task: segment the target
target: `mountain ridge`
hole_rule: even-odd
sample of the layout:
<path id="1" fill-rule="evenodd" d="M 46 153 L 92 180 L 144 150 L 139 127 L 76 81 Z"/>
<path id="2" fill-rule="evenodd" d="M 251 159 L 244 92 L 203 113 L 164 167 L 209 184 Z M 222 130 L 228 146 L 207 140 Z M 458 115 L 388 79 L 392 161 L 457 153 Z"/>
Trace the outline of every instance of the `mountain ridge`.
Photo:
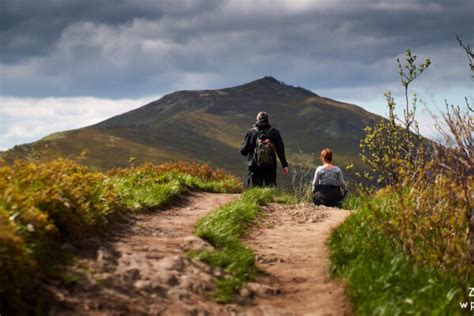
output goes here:
<path id="1" fill-rule="evenodd" d="M 359 143 L 364 134 L 364 127 L 373 124 L 383 118 L 365 110 L 361 107 L 323 97 L 305 88 L 292 86 L 269 75 L 245 84 L 227 88 L 207 90 L 182 90 L 173 92 L 131 111 L 117 115 L 93 125 L 69 131 L 54 133 L 36 142 L 17 146 L 1 154 L 8 163 L 17 158 L 26 158 L 48 160 L 58 157 L 66 157 L 96 168 L 105 169 L 129 165 L 130 157 L 134 157 L 136 163 L 147 161 L 158 163 L 173 160 L 182 160 L 204 162 L 216 167 L 220 167 L 241 175 L 245 174 L 245 160 L 239 153 L 240 144 L 247 130 L 254 124 L 256 114 L 260 111 L 269 112 L 271 124 L 281 131 L 287 151 L 290 166 L 311 167 L 316 163 L 319 152 L 324 146 L 334 149 L 336 163 L 343 164 L 354 161 L 358 162 Z"/>

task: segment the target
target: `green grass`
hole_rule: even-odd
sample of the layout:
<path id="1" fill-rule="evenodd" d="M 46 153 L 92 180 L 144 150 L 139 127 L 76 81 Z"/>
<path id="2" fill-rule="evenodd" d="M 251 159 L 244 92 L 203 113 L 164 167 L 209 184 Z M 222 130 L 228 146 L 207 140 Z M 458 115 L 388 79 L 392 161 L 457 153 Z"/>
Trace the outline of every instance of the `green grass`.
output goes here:
<path id="1" fill-rule="evenodd" d="M 111 180 L 122 201 L 130 209 L 134 210 L 153 209 L 162 207 L 168 204 L 172 201 L 182 196 L 191 190 L 220 193 L 229 193 L 240 192 L 241 188 L 240 182 L 236 181 L 235 177 L 213 178 L 187 174 L 183 171 L 168 171 L 161 174 L 157 175 L 156 171 L 143 168 L 133 172 L 123 172 L 111 177 Z"/>
<path id="2" fill-rule="evenodd" d="M 157 182 L 154 178 L 139 179 L 134 175 L 130 176 L 124 176 L 116 178 L 114 182 L 114 186 L 123 202 L 132 210 L 141 210 L 151 208 L 158 208 L 165 205 L 175 198 L 180 197 L 189 190 L 177 179 L 171 179 L 165 182 Z"/>
<path id="3" fill-rule="evenodd" d="M 347 281 L 349 298 L 353 302 L 358 315 L 461 315 L 462 311 L 459 307 L 459 302 L 466 301 L 466 292 L 468 284 L 464 284 L 447 273 L 443 274 L 423 266 L 417 265 L 404 256 L 403 252 L 379 230 L 378 226 L 373 219 L 373 213 L 366 209 L 360 208 L 356 212 L 348 217 L 344 223 L 334 230 L 328 242 L 331 250 L 330 259 L 334 275 Z M 362 205 L 355 198 L 346 203 L 357 205 Z"/>
<path id="4" fill-rule="evenodd" d="M 284 190 L 279 189 L 274 196 L 273 200 L 275 203 L 284 204 L 296 204 L 301 202 L 295 192 L 292 193 Z"/>
<path id="5" fill-rule="evenodd" d="M 218 279 L 216 290 L 211 294 L 219 303 L 227 303 L 233 300 L 237 291 L 242 287 L 244 283 L 254 278 L 257 272 L 255 265 L 254 253 L 248 248 L 241 243 L 240 239 L 245 233 L 254 219 L 258 217 L 260 210 L 260 206 L 274 199 L 276 192 L 274 189 L 266 188 L 255 188 L 245 192 L 239 199 L 226 204 L 200 219 L 197 225 L 196 231 L 196 235 L 206 240 L 217 249 L 214 251 L 206 251 L 191 253 L 190 255 L 199 259 L 213 266 L 220 267 L 231 273 L 231 277 Z"/>
<path id="6" fill-rule="evenodd" d="M 67 263 L 72 254 L 61 248 L 63 244 L 70 244 L 75 247 L 83 247 L 85 240 L 109 232 L 112 223 L 121 220 L 126 212 L 136 212 L 159 208 L 192 190 L 219 192 L 241 192 L 241 183 L 239 179 L 221 170 L 215 170 L 206 165 L 180 162 L 165 164 L 158 166 L 147 164 L 142 166 L 111 171 L 107 174 L 93 171 L 88 168 L 67 160 L 59 160 L 46 163 L 19 161 L 12 165 L 0 165 L 0 314 L 33 314 L 33 306 L 38 306 L 44 298 L 35 294 L 46 292 L 41 289 L 45 279 L 58 277 L 58 267 Z M 68 283 L 67 276 L 63 282 Z"/>
<path id="7" fill-rule="evenodd" d="M 348 210 L 354 210 L 359 209 L 363 207 L 364 199 L 357 193 L 355 193 L 349 192 L 347 196 L 344 199 L 342 204 L 342 208 Z"/>

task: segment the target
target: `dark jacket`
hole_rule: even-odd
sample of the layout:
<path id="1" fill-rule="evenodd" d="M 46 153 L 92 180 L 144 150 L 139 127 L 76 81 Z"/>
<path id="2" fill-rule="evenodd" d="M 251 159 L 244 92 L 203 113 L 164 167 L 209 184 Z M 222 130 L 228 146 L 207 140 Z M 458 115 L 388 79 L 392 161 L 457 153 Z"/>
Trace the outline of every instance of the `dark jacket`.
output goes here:
<path id="1" fill-rule="evenodd" d="M 254 167 L 254 152 L 258 135 L 258 131 L 263 130 L 268 130 L 272 127 L 267 120 L 260 120 L 255 124 L 253 128 L 248 131 L 241 146 L 241 150 L 240 151 L 242 155 L 247 156 L 248 164 L 249 168 Z M 280 160 L 283 168 L 288 166 L 285 155 L 284 144 L 279 131 L 273 128 L 269 133 L 269 137 L 271 141 L 275 147 L 276 154 Z M 276 157 L 274 157 L 275 165 L 276 169 Z"/>

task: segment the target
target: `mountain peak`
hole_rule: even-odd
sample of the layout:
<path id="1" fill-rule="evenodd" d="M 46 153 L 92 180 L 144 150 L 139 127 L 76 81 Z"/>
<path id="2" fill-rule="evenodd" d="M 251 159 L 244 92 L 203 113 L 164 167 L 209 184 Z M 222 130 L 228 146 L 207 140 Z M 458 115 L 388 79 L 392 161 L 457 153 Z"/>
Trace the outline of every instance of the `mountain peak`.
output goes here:
<path id="1" fill-rule="evenodd" d="M 277 85 L 286 86 L 286 84 L 282 81 L 278 80 L 275 78 L 271 76 L 265 76 L 263 77 L 255 80 L 248 83 L 250 85 Z"/>
<path id="2" fill-rule="evenodd" d="M 284 83 L 271 76 L 263 76 L 265 77 L 256 80 L 256 81 L 272 83 L 275 83 L 284 85 Z"/>
<path id="3" fill-rule="evenodd" d="M 290 91 L 295 92 L 302 93 L 307 96 L 319 96 L 311 91 L 304 88 L 290 85 L 287 84 L 283 81 L 281 81 L 271 76 L 265 76 L 261 78 L 250 82 L 241 86 L 236 87 L 239 88 L 243 87 L 247 88 L 260 90 L 262 89 L 266 90 L 283 91 L 288 91 L 284 93 L 287 93 Z"/>

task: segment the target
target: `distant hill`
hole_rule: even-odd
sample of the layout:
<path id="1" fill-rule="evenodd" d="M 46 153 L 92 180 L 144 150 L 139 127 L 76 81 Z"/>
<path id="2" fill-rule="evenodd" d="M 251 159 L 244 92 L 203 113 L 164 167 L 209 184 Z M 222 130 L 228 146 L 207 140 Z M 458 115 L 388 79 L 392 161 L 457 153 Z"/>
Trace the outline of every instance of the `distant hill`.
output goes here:
<path id="1" fill-rule="evenodd" d="M 323 147 L 332 148 L 335 153 L 335 163 L 343 165 L 350 161 L 358 161 L 359 143 L 364 134 L 363 128 L 380 120 L 380 116 L 368 112 L 357 106 L 321 97 L 310 91 L 303 88 L 290 86 L 272 77 L 266 77 L 243 85 L 218 90 L 178 91 L 167 95 L 158 100 L 126 113 L 111 118 L 92 126 L 53 134 L 33 143 L 16 146 L 1 155 L 7 162 L 17 158 L 32 158 L 47 160 L 58 157 L 67 157 L 87 165 L 101 169 L 129 165 L 130 157 L 135 157 L 135 164 L 147 161 L 158 163 L 173 160 L 182 160 L 206 162 L 215 167 L 220 167 L 239 175 L 245 174 L 245 159 L 239 154 L 239 148 L 246 131 L 254 124 L 257 111 L 267 111 L 270 115 L 270 123 L 276 128 L 280 130 L 284 140 L 290 166 L 313 167 L 313 163 L 307 164 L 313 153 L 318 154 Z"/>

